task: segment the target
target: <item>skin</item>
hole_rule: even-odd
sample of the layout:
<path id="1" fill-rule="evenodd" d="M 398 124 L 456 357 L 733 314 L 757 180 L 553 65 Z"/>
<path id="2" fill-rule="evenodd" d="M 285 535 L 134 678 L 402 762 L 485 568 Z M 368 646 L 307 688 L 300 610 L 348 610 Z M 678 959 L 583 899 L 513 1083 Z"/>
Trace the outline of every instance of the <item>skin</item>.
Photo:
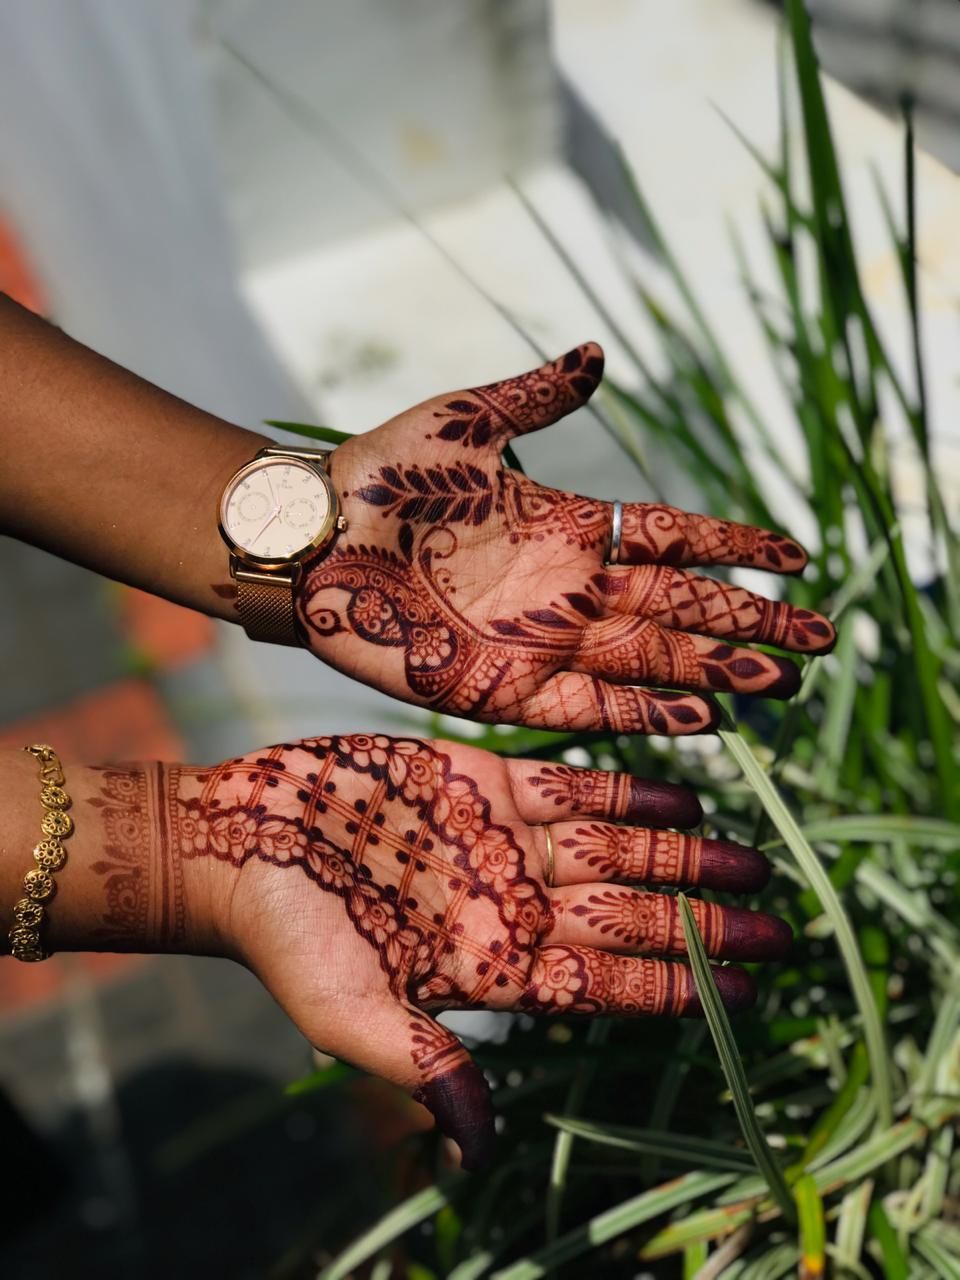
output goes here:
<path id="1" fill-rule="evenodd" d="M 753 892 L 768 874 L 761 854 L 671 831 L 699 822 L 700 808 L 689 792 L 555 765 L 511 762 L 452 744 L 355 738 L 289 744 L 213 767 L 142 765 L 67 770 L 78 821 L 46 938 L 51 949 L 177 950 L 231 956 L 253 969 L 314 1044 L 413 1090 L 474 1168 L 489 1157 L 494 1129 L 486 1084 L 459 1043 L 429 1015 L 443 1008 L 482 1007 L 554 1013 L 695 1014 L 699 1009 L 688 969 L 670 959 L 683 949 L 673 901 L 638 886 L 680 884 Z M 337 448 L 330 473 L 349 527 L 300 577 L 296 605 L 303 642 L 323 661 L 395 697 L 478 719 L 542 727 L 678 734 L 707 731 L 716 724 L 715 689 L 786 698 L 797 688 L 798 670 L 789 660 L 742 647 L 753 641 L 808 655 L 832 648 L 835 633 L 827 619 L 690 572 L 691 567 L 743 565 L 796 574 L 807 563 L 804 551 L 786 536 L 649 504 L 625 505 L 619 564 L 610 567 L 610 505 L 548 489 L 503 465 L 500 452 L 511 438 L 547 427 L 586 402 L 603 373 L 600 347 L 589 343 L 528 374 L 436 397 Z M 97 355 L 0 296 L 0 436 L 0 529 L 121 581 L 234 622 L 238 614 L 215 516 L 224 485 L 268 440 L 184 403 Z M 31 760 L 0 754 L 0 901 L 15 902 L 38 817 Z M 708 948 L 717 959 L 761 960 L 783 954 L 789 931 L 770 917 L 702 904 L 696 909 Z M 750 1003 L 753 987 L 741 969 L 722 968 L 716 978 L 729 1008 Z M 544 885 L 545 822 L 553 831 L 557 885 Z M 421 788 L 407 795 L 399 773 L 417 759 Z"/>
<path id="2" fill-rule="evenodd" d="M 142 764 L 65 768 L 75 829 L 48 913 L 47 945 L 53 949 L 191 952 L 231 957 L 254 971 L 312 1044 L 407 1088 L 432 1111 L 441 1129 L 459 1144 L 465 1167 L 477 1168 L 493 1154 L 493 1115 L 486 1081 L 458 1040 L 431 1016 L 452 1007 L 516 1010 L 538 1015 L 599 1014 L 693 1016 L 701 1013 L 689 968 L 675 959 L 685 951 L 675 898 L 650 889 L 678 885 L 750 893 L 765 884 L 770 868 L 757 850 L 685 834 L 675 829 L 700 822 L 700 805 L 686 788 L 550 763 L 512 760 L 447 742 L 355 735 L 283 744 L 207 767 Z M 0 838 L 0 896 L 13 903 L 40 825 L 36 762 L 21 752 L 0 755 L 0 793 L 9 819 Z M 707 949 L 717 960 L 757 961 L 782 956 L 791 939 L 785 922 L 762 913 L 697 901 L 693 904 Z M 753 983 L 741 968 L 723 967 L 714 972 L 727 1008 L 739 1010 L 753 1001 Z M 555 849 L 555 885 L 546 884 L 546 824 Z"/>
<path id="3" fill-rule="evenodd" d="M 803 654 L 831 649 L 836 633 L 826 618 L 687 571 L 689 566 L 739 565 L 795 574 L 807 564 L 805 551 L 788 537 L 655 504 L 624 504 L 620 565 L 605 566 L 611 539 L 612 507 L 607 503 L 549 489 L 504 466 L 500 452 L 511 438 L 549 426 L 586 402 L 602 375 L 602 351 L 588 343 L 535 371 L 494 384 L 438 397 L 337 448 L 331 470 L 350 524 L 331 552 L 306 572 L 298 604 L 305 642 L 330 664 L 405 700 L 476 719 L 546 728 L 684 734 L 715 728 L 717 707 L 701 694 L 719 690 L 788 698 L 798 687 L 799 671 L 794 662 L 729 644 L 753 640 Z"/>
<path id="4" fill-rule="evenodd" d="M 303 574 L 296 603 L 304 642 L 323 661 L 398 698 L 477 719 L 557 729 L 608 729 L 669 734 L 694 733 L 714 728 L 718 711 L 707 695 L 718 689 L 786 698 L 796 689 L 799 671 L 791 661 L 740 646 L 759 641 L 794 653 L 825 653 L 835 640 L 827 619 L 690 572 L 692 566 L 743 565 L 796 574 L 807 561 L 802 548 L 784 536 L 654 504 L 625 505 L 620 565 L 607 567 L 612 509 L 605 503 L 546 488 L 501 464 L 501 450 L 510 438 L 547 427 L 586 402 L 602 375 L 602 351 L 587 343 L 539 370 L 489 385 L 437 396 L 337 448 L 330 469 L 349 528 Z M 197 410 L 97 355 L 0 296 L 0 428 L 5 452 L 0 477 L 0 529 L 117 579 L 237 622 L 227 551 L 215 527 L 219 497 L 228 480 L 268 439 Z"/>

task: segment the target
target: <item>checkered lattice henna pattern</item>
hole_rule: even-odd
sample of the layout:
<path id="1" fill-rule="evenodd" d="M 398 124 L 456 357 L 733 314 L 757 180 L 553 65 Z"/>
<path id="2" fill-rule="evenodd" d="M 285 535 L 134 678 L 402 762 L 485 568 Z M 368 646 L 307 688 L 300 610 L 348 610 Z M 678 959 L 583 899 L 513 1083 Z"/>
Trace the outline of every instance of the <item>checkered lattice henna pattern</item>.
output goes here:
<path id="1" fill-rule="evenodd" d="M 461 1145 L 467 1164 L 482 1161 L 493 1135 L 487 1085 L 456 1038 L 429 1015 L 444 1008 L 525 1009 L 538 1014 L 693 1014 L 700 1010 L 688 968 L 664 958 L 683 950 L 671 898 L 609 881 L 686 884 L 711 883 L 737 891 L 758 887 L 768 867 L 757 852 L 668 830 L 622 825 L 643 820 L 666 826 L 698 822 L 700 806 L 685 788 L 535 761 L 507 761 L 469 747 L 411 739 L 356 735 L 288 743 L 207 768 L 151 765 L 101 771 L 101 794 L 89 803 L 101 814 L 105 853 L 93 868 L 105 884 L 103 942 L 127 950 L 148 935 L 155 949 L 176 949 L 195 908 L 185 887 L 197 881 L 183 870 L 196 861 L 209 868 L 230 946 L 261 978 L 314 1044 L 413 1089 Z M 710 905 L 700 915 L 707 947 L 718 958 L 762 959 L 780 954 L 787 940 L 777 922 L 759 913 Z M 740 970 L 723 969 L 717 978 L 732 1008 L 750 1001 L 752 984 Z M 543 822 L 551 822 L 556 852 L 556 884 L 546 885 Z"/>

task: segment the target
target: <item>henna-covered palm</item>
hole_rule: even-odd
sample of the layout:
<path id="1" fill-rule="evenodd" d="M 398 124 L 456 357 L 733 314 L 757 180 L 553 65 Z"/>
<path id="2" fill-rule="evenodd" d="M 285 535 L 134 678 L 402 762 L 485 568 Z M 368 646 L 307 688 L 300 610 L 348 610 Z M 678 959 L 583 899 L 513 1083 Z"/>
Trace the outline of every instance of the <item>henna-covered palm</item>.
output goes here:
<path id="1" fill-rule="evenodd" d="M 601 348 L 590 343 L 529 374 L 427 401 L 376 429 L 343 443 L 333 455 L 332 472 L 349 524 L 330 554 L 305 574 L 297 605 L 306 643 L 332 665 L 399 698 L 472 718 L 556 729 L 607 729 L 668 734 L 699 732 L 716 724 L 716 705 L 688 690 L 728 690 L 786 698 L 798 687 L 798 668 L 788 660 L 732 645 L 728 641 L 761 642 L 796 652 L 823 653 L 835 642 L 833 625 L 819 615 L 686 571 L 685 566 L 741 565 L 794 574 L 806 565 L 805 551 L 785 536 L 656 504 L 625 504 L 618 565 L 604 566 L 611 542 L 611 504 L 543 487 L 501 463 L 502 448 L 512 438 L 550 425 L 585 403 L 600 381 L 603 363 Z"/>
<path id="2" fill-rule="evenodd" d="M 493 1140 L 493 1119 L 485 1080 L 457 1039 L 428 1013 L 449 1008 L 519 1009 L 538 1014 L 694 1014 L 700 1012 L 689 968 L 666 958 L 685 950 L 674 897 L 630 888 L 630 881 L 751 891 L 765 884 L 769 865 L 757 851 L 666 829 L 698 823 L 701 807 L 688 789 L 616 774 L 527 761 L 511 761 L 462 745 L 380 736 L 349 736 L 289 743 L 207 768 L 164 768 L 151 789 L 168 798 L 163 823 L 174 868 L 187 859 L 219 859 L 227 878 L 217 897 L 229 948 L 258 974 L 314 1045 L 413 1090 L 460 1146 L 468 1167 L 484 1161 Z M 791 935 L 784 922 L 759 913 L 698 902 L 694 905 L 709 952 L 716 957 L 756 961 L 783 953 Z M 117 806 L 133 793 L 126 774 L 117 798 L 108 772 L 101 806 L 107 810 L 113 864 L 125 861 L 117 841 L 135 827 Z M 753 986 L 743 969 L 723 968 L 715 972 L 724 1000 L 734 1009 L 751 1003 Z M 550 824 L 555 854 L 555 887 L 546 885 L 546 824 Z"/>

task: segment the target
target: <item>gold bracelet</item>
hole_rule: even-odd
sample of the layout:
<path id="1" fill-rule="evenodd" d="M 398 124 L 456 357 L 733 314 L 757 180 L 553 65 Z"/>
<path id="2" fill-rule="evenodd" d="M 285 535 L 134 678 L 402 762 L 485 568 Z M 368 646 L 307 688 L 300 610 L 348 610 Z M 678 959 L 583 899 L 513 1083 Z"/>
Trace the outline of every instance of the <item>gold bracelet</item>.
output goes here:
<path id="1" fill-rule="evenodd" d="M 64 788 L 65 780 L 61 763 L 53 748 L 43 743 L 23 748 L 40 762 L 41 801 L 44 811 L 40 822 L 44 838 L 34 847 L 33 856 L 37 865 L 26 873 L 23 883 L 24 896 L 17 901 L 13 911 L 15 922 L 8 935 L 12 955 L 19 960 L 27 962 L 43 960 L 50 954 L 44 947 L 41 937 L 41 930 L 46 920 L 44 903 L 53 896 L 57 885 L 52 874 L 62 869 L 66 861 L 66 853 L 62 841 L 70 836 L 74 828 L 73 819 L 64 811 L 71 805 L 71 799 Z"/>

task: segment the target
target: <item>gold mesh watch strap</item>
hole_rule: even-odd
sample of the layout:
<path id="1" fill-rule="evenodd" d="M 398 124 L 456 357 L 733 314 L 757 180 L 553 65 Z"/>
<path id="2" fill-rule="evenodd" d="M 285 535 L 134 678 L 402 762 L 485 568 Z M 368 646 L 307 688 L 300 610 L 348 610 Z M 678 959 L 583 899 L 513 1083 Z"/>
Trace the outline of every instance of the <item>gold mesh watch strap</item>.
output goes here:
<path id="1" fill-rule="evenodd" d="M 243 627 L 251 639 L 299 647 L 301 643 L 296 629 L 292 572 L 268 575 L 238 567 L 235 574 L 237 589 L 236 605 Z"/>

